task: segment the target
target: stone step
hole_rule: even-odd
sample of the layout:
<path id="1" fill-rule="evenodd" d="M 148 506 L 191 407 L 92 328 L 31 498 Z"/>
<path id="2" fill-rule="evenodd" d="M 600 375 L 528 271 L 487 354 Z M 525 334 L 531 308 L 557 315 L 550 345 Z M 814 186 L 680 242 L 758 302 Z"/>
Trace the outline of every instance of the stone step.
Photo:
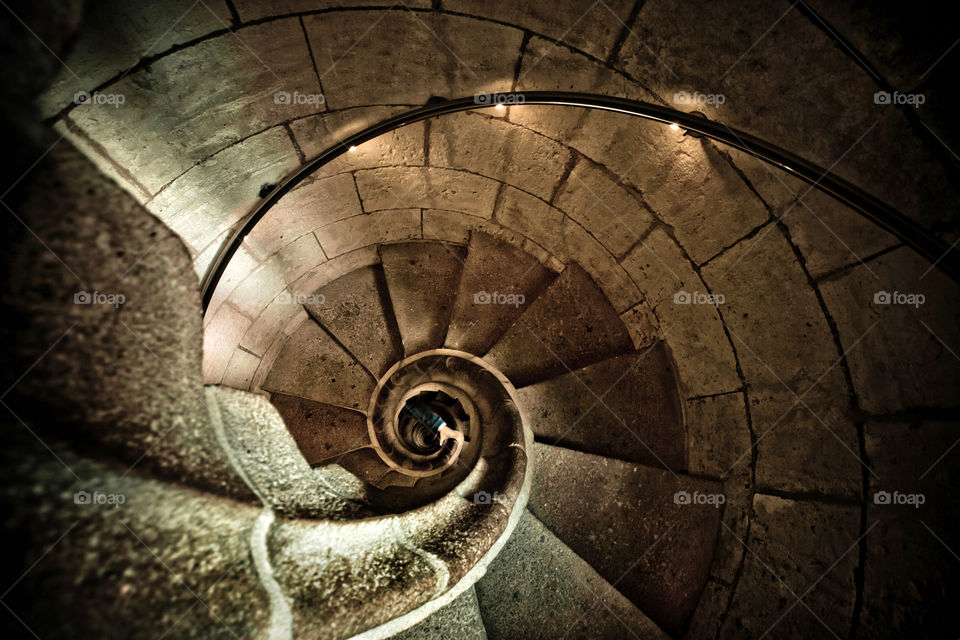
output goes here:
<path id="1" fill-rule="evenodd" d="M 436 640 L 440 638 L 447 638 L 461 640 L 487 640 L 487 635 L 474 588 L 470 588 L 454 601 L 412 627 L 391 637 L 400 640 Z"/>
<path id="2" fill-rule="evenodd" d="M 402 348 L 399 332 L 391 309 L 383 272 L 377 264 L 355 270 L 318 289 L 303 305 L 308 314 L 341 342 L 350 352 L 374 376 L 380 378 L 394 362 L 400 359 Z"/>
<path id="3" fill-rule="evenodd" d="M 339 457 L 348 452 L 367 446 L 371 444 L 365 415 L 357 411 L 284 394 L 274 393 L 271 397 L 271 402 L 280 414 L 306 462 L 312 466 L 336 462 Z"/>
<path id="4" fill-rule="evenodd" d="M 529 508 L 544 524 L 618 590 L 672 636 L 682 635 L 706 581 L 714 550 L 722 509 L 700 501 L 713 500 L 723 489 L 719 482 L 675 474 L 671 471 L 602 457 L 569 449 L 534 443 L 535 472 Z"/>
<path id="5" fill-rule="evenodd" d="M 558 538 L 531 513 L 526 511 L 508 543 L 488 568 L 486 575 L 475 586 L 482 616 L 491 640 L 509 639 L 608 638 L 667 639 L 667 635 L 613 587 L 586 562 Z"/>
<path id="6" fill-rule="evenodd" d="M 633 344 L 616 311 L 603 292 L 583 269 L 571 263 L 523 313 L 486 355 L 487 360 L 506 374 L 518 388 L 633 350 Z"/>
<path id="7" fill-rule="evenodd" d="M 465 248 L 441 243 L 413 242 L 380 246 L 380 252 L 382 265 L 399 330 L 405 355 L 409 356 L 422 351 L 442 347 L 445 338 L 465 256 Z"/>
<path id="8" fill-rule="evenodd" d="M 449 348 L 457 349 L 480 355 L 484 354 L 513 323 L 554 278 L 554 274 L 531 255 L 502 240 L 475 230 L 471 235 L 459 287 L 445 344 Z"/>
<path id="9" fill-rule="evenodd" d="M 614 458 L 674 469 L 684 468 L 684 441 L 680 399 L 674 381 L 673 364 L 665 345 L 661 341 L 642 351 L 615 357 L 519 390 L 518 401 L 531 421 L 530 425 L 537 437 L 547 443 Z"/>
<path id="10" fill-rule="evenodd" d="M 290 395 L 365 412 L 376 382 L 368 371 L 340 346 L 313 319 L 304 322 L 290 337 L 280 351 L 270 372 L 261 386 L 265 391 Z"/>

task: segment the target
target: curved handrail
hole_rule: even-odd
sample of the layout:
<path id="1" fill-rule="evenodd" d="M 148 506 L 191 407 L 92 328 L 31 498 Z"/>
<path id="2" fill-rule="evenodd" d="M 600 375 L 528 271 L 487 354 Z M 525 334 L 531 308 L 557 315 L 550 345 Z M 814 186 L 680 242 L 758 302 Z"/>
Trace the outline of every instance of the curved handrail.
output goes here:
<path id="1" fill-rule="evenodd" d="M 558 105 L 610 111 L 639 117 L 668 125 L 675 124 L 684 129 L 736 148 L 786 172 L 818 189 L 851 208 L 895 236 L 954 280 L 960 283 L 960 253 L 926 229 L 884 202 L 830 171 L 755 136 L 701 116 L 646 102 L 585 93 L 553 91 L 531 91 L 493 94 L 496 102 L 513 106 L 536 105 Z M 213 298 L 213 293 L 229 262 L 247 235 L 272 206 L 307 177 L 351 148 L 404 126 L 442 115 L 492 107 L 490 93 L 435 102 L 386 119 L 348 137 L 329 148 L 282 181 L 244 220 L 218 252 L 205 275 L 202 285 L 202 303 L 204 314 Z M 481 95 L 486 95 L 489 99 L 477 99 Z"/>

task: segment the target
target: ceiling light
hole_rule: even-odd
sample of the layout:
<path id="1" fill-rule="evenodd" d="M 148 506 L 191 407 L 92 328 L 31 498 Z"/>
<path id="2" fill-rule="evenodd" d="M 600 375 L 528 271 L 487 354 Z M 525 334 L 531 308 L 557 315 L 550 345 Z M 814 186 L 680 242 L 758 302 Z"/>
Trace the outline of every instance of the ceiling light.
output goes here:
<path id="1" fill-rule="evenodd" d="M 357 148 L 357 146 L 353 145 L 351 145 L 348 150 L 349 151 L 355 151 Z"/>
<path id="2" fill-rule="evenodd" d="M 669 125 L 670 129 L 671 129 L 675 131 L 680 129 L 679 125 L 676 124 L 676 123 L 672 123 Z"/>
<path id="3" fill-rule="evenodd" d="M 494 107 L 498 110 L 502 110 L 505 108 L 504 104 L 500 103 L 499 103 Z"/>

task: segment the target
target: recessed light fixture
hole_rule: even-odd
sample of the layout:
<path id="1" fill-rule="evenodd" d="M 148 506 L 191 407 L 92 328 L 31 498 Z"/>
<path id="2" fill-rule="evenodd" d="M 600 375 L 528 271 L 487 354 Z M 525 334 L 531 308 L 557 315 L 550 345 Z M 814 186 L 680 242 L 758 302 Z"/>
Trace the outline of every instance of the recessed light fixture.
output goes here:
<path id="1" fill-rule="evenodd" d="M 676 124 L 676 123 L 672 123 L 669 125 L 670 129 L 671 129 L 675 131 L 680 129 L 679 125 Z"/>
<path id="2" fill-rule="evenodd" d="M 505 107 L 503 103 L 499 103 L 494 107 L 498 110 L 502 110 L 506 108 Z"/>
<path id="3" fill-rule="evenodd" d="M 355 151 L 357 148 L 357 146 L 353 145 L 351 145 L 348 150 L 349 151 Z"/>

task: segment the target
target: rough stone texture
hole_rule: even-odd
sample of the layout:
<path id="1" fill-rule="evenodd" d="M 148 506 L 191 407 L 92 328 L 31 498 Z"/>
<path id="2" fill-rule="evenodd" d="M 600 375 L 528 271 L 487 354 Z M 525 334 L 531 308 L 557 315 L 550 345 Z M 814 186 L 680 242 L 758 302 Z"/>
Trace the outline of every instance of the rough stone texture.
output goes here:
<path id="1" fill-rule="evenodd" d="M 136 471 L 126 475 L 126 465 L 101 465 L 80 457 L 55 443 L 61 462 L 26 434 L 14 451 L 4 446 L 4 482 L 0 497 L 4 510 L 4 542 L 12 562 L 4 603 L 30 631 L 11 617 L 4 622 L 10 637 L 93 637 L 104 638 L 155 637 L 165 633 L 170 637 L 252 637 L 264 630 L 270 618 L 269 601 L 250 556 L 251 529 L 259 511 L 254 506 L 138 476 Z M 77 503 L 79 491 L 91 496 L 87 503 Z M 17 427 L 7 422 L 5 433 Z"/>
<path id="2" fill-rule="evenodd" d="M 719 638 L 758 637 L 767 632 L 778 638 L 823 638 L 848 636 L 855 595 L 854 571 L 857 561 L 857 549 L 859 513 L 857 507 L 788 500 L 773 496 L 758 494 L 754 499 L 754 515 L 749 539 L 743 540 L 748 549 L 743 570 Z"/>
<path id="3" fill-rule="evenodd" d="M 223 386 L 241 390 L 248 390 L 253 380 L 254 375 L 261 362 L 261 357 L 246 350 L 238 347 L 234 352 L 228 363 L 221 382 Z"/>
<path id="4" fill-rule="evenodd" d="M 439 638 L 456 638 L 460 640 L 487 640 L 487 636 L 479 607 L 475 590 L 471 588 L 451 603 L 416 625 L 391 637 L 397 640 L 435 640 Z"/>
<path id="5" fill-rule="evenodd" d="M 423 104 L 432 96 L 458 97 L 480 91 L 508 91 L 522 37 L 521 31 L 473 19 L 446 15 L 420 15 L 407 11 L 390 12 L 388 21 L 381 10 L 338 13 L 305 17 L 304 21 L 319 74 L 331 108 L 376 104 Z M 402 43 L 403 55 L 397 55 L 397 48 Z"/>
<path id="6" fill-rule="evenodd" d="M 423 604 L 439 593 L 445 582 L 445 577 L 438 566 L 428 558 L 389 534 L 390 526 L 373 520 L 375 526 L 352 523 L 321 522 L 316 524 L 303 520 L 279 521 L 273 528 L 268 539 L 271 562 L 276 578 L 291 604 L 294 637 L 327 637 L 333 633 L 341 637 L 348 637 L 388 621 L 397 615 Z"/>
<path id="7" fill-rule="evenodd" d="M 316 95 L 321 92 L 312 66 L 303 32 L 297 19 L 286 19 L 239 29 L 199 43 L 156 60 L 146 69 L 133 72 L 103 91 L 125 95 L 125 104 L 115 108 L 111 105 L 83 105 L 71 112 L 70 117 L 83 132 L 97 141 L 116 162 L 129 169 L 148 192 L 154 193 L 187 170 L 230 144 L 269 128 L 279 122 L 317 111 L 316 106 L 308 103 L 278 104 L 273 97 L 276 92 Z"/>
<path id="8" fill-rule="evenodd" d="M 248 236 L 246 242 L 265 257 L 305 234 L 334 222 L 363 213 L 352 176 L 346 174 L 326 178 L 308 179 L 284 196 L 258 223 Z"/>
<path id="9" fill-rule="evenodd" d="M 207 392 L 219 406 L 225 440 L 248 481 L 267 505 L 279 513 L 291 517 L 311 517 L 335 520 L 369 516 L 371 512 L 361 505 L 366 493 L 356 479 L 335 471 L 311 468 L 277 410 L 265 397 L 221 387 L 210 387 Z"/>
<path id="10" fill-rule="evenodd" d="M 600 3 L 592 3 L 587 0 L 578 0 L 557 5 L 520 5 L 504 0 L 491 2 L 482 0 L 450 0 L 444 5 L 444 9 L 480 16 L 515 25 L 585 51 L 597 58 L 604 59 L 608 56 L 618 35 L 625 26 L 632 4 L 625 0 Z"/>
<path id="11" fill-rule="evenodd" d="M 637 286 L 611 253 L 586 230 L 570 217 L 564 217 L 561 227 L 562 231 L 561 242 L 555 250 L 558 256 L 567 263 L 575 262 L 584 268 L 601 288 L 608 299 L 617 311 L 622 313 L 642 300 L 642 296 Z"/>
<path id="12" fill-rule="evenodd" d="M 677 492 L 716 494 L 723 488 L 719 483 L 675 475 L 668 471 L 600 457 L 567 449 L 536 444 L 535 478 L 530 500 L 530 510 L 565 543 L 671 635 L 681 635 L 706 580 L 721 511 L 710 504 L 677 504 Z M 568 469 L 578 469 L 576 474 L 569 473 Z"/>
<path id="13" fill-rule="evenodd" d="M 567 267 L 528 308 L 516 322 L 491 349 L 485 358 L 505 373 L 514 385 L 520 387 L 564 373 L 630 350 L 632 343 L 618 316 L 599 288 L 581 268 L 574 264 Z"/>
<path id="14" fill-rule="evenodd" d="M 533 257 L 501 240 L 484 233 L 474 232 L 471 236 L 444 346 L 477 354 L 486 353 L 493 344 L 524 310 L 543 290 L 555 275 Z M 523 296 L 523 303 L 509 304 L 498 304 L 492 297 L 498 294 L 509 296 Z M 491 295 L 489 300 L 484 297 L 484 293 Z"/>
<path id="15" fill-rule="evenodd" d="M 352 409 L 365 409 L 376 382 L 363 367 L 344 351 L 312 320 L 303 324 L 283 346 L 262 386 L 264 390 L 291 395 Z M 302 376 L 303 371 L 311 371 L 311 376 Z"/>
<path id="16" fill-rule="evenodd" d="M 307 312 L 333 335 L 378 379 L 392 364 L 401 358 L 402 346 L 391 310 L 386 306 L 390 304 L 382 271 L 376 267 L 367 267 L 351 272 L 317 290 L 316 297 L 304 305 Z"/>
<path id="17" fill-rule="evenodd" d="M 593 163 L 581 158 L 576 164 L 554 200 L 553 205 L 564 211 L 594 236 L 616 257 L 622 257 L 644 234 L 653 222 L 653 217 L 635 192 L 623 186 L 616 177 L 607 173 Z"/>
<path id="18" fill-rule="evenodd" d="M 957 407 L 956 390 L 960 372 L 960 325 L 957 318 L 958 285 L 908 249 L 902 248 L 821 284 L 825 301 L 835 320 L 850 368 L 854 386 L 861 408 L 872 413 L 898 412 L 921 406 Z M 883 304 L 874 298 L 880 291 L 893 294 L 925 296 L 923 304 Z"/>
<path id="19" fill-rule="evenodd" d="M 633 637 L 647 639 L 668 637 L 657 626 L 560 540 L 534 516 L 527 511 L 510 541 L 488 570 L 486 576 L 476 585 L 477 595 L 489 637 L 493 640 L 513 638 L 602 638 Z"/>
<path id="20" fill-rule="evenodd" d="M 249 328 L 251 320 L 232 304 L 222 304 L 213 315 L 211 320 L 206 323 L 203 336 L 203 382 L 210 384 L 218 384 L 222 381 L 227 367 L 241 338 Z"/>
<path id="21" fill-rule="evenodd" d="M 659 333 L 671 348 L 677 367 L 681 384 L 681 394 L 687 397 L 720 393 L 735 390 L 741 386 L 736 360 L 717 308 L 710 304 L 679 304 L 676 295 L 689 294 L 691 303 L 695 294 L 707 295 L 707 288 L 673 241 L 663 230 L 656 229 L 621 262 L 624 268 L 637 284 L 647 305 L 659 321 Z"/>
<path id="22" fill-rule="evenodd" d="M 672 364 L 663 343 L 658 343 L 644 352 L 619 356 L 519 390 L 519 402 L 531 420 L 531 428 L 542 441 L 608 457 L 675 469 L 682 469 L 684 461 L 683 424 Z"/>
<path id="23" fill-rule="evenodd" d="M 189 0 L 174 0 L 163 3 L 135 3 L 104 1 L 86 4 L 84 18 L 73 44 L 59 72 L 38 102 L 43 116 L 47 117 L 72 104 L 78 91 L 91 91 L 114 76 L 132 67 L 143 58 L 167 51 L 173 46 L 185 43 L 226 28 L 230 21 L 230 14 L 226 3 L 219 0 L 207 1 L 203 4 L 194 3 Z M 109 41 L 110 56 L 103 56 L 104 41 Z"/>
<path id="24" fill-rule="evenodd" d="M 373 244 L 397 242 L 421 239 L 421 209 L 392 209 L 352 217 L 337 222 L 320 229 L 316 233 L 325 254 L 334 257 Z"/>
<path id="25" fill-rule="evenodd" d="M 492 234 L 503 229 L 494 223 L 492 223 L 489 219 L 456 211 L 433 209 L 421 209 L 421 219 L 423 238 L 427 240 L 438 240 L 458 244 L 467 244 L 473 232 L 478 231 Z"/>
<path id="26" fill-rule="evenodd" d="M 564 213 L 545 202 L 520 190 L 505 185 L 502 191 L 493 217 L 496 222 L 523 235 L 542 246 L 548 251 L 555 251 L 561 242 L 561 223 L 564 217 Z"/>
<path id="27" fill-rule="evenodd" d="M 257 317 L 244 333 L 239 346 L 259 355 L 265 355 L 270 346 L 285 329 L 291 321 L 298 317 L 304 318 L 305 314 L 302 305 L 293 303 L 292 297 L 289 301 L 285 296 L 277 296 Z"/>
<path id="28" fill-rule="evenodd" d="M 267 17 L 323 9 L 358 6 L 369 7 L 382 6 L 386 8 L 394 7 L 396 3 L 389 0 L 233 0 L 241 20 L 246 21 L 256 20 Z M 417 7 L 421 8 L 430 6 L 430 2 L 426 0 L 404 0 L 404 6 L 412 8 Z"/>
<path id="29" fill-rule="evenodd" d="M 700 109 L 709 117 L 747 130 L 798 153 L 845 176 L 929 226 L 948 217 L 946 211 L 955 210 L 957 196 L 942 168 L 920 141 L 897 108 L 873 102 L 878 85 L 816 22 L 806 18 L 797 9 L 755 0 L 747 3 L 729 1 L 717 2 L 705 8 L 696 2 L 662 0 L 646 3 L 639 14 L 634 36 L 626 40 L 618 65 L 653 89 L 671 105 L 676 91 L 725 95 L 724 105 L 675 105 L 686 110 Z M 736 15 L 737 28 L 716 29 Z M 676 20 L 677 15 L 698 15 L 698 20 Z M 703 41 L 711 41 L 711 47 L 701 47 Z"/>
<path id="30" fill-rule="evenodd" d="M 738 352 L 746 383 L 750 385 L 754 428 L 760 440 L 757 484 L 787 491 L 813 491 L 850 497 L 859 492 L 860 480 L 856 433 L 849 396 L 835 344 L 822 309 L 790 247 L 777 228 L 768 226 L 752 239 L 745 240 L 708 265 L 702 273 L 714 293 L 726 296 L 721 311 Z M 765 277 L 776 272 L 777 278 Z"/>
<path id="31" fill-rule="evenodd" d="M 402 340 L 404 354 L 408 356 L 427 349 L 438 348 L 443 345 L 456 294 L 466 252 L 459 247 L 437 243 L 407 243 L 380 247 L 380 254 L 390 298 Z"/>
<path id="32" fill-rule="evenodd" d="M 349 136 L 401 112 L 415 108 L 415 104 L 348 108 L 294 120 L 288 124 L 306 160 L 311 160 L 327 149 L 339 143 Z M 351 155 L 362 158 L 364 165 L 423 164 L 423 125 L 412 125 L 391 132 L 359 146 Z M 354 163 L 353 158 L 345 161 L 336 160 L 319 171 L 325 175 L 337 173 L 339 169 Z"/>
<path id="33" fill-rule="evenodd" d="M 907 634 L 923 638 L 950 636 L 955 628 L 951 617 L 943 614 L 954 607 L 960 596 L 956 565 L 959 545 L 955 496 L 957 481 L 957 422 L 923 421 L 913 424 L 901 422 L 885 423 L 870 421 L 865 426 L 865 450 L 878 477 L 871 476 L 867 502 L 867 527 L 873 527 L 865 539 L 866 553 L 863 606 L 858 637 L 895 638 Z M 901 504 L 877 504 L 874 497 L 880 491 L 924 495 L 924 503 L 918 507 Z"/>
<path id="34" fill-rule="evenodd" d="M 545 200 L 550 198 L 570 161 L 571 154 L 568 148 L 552 140 L 497 118 L 471 113 L 447 115 L 431 121 L 429 165 L 474 172 L 504 182 Z"/>
<path id="35" fill-rule="evenodd" d="M 195 258 L 225 230 L 233 226 L 259 202 L 261 186 L 269 184 L 276 184 L 298 165 L 297 155 L 285 130 L 279 126 L 251 137 L 223 150 L 181 175 L 147 203 L 147 207 L 182 237 L 193 250 Z"/>
<path id="36" fill-rule="evenodd" d="M 749 466 L 751 442 L 743 393 L 732 393 L 713 397 L 688 399 L 684 401 L 684 422 L 687 439 L 687 458 L 688 468 L 691 473 L 719 478 L 736 465 Z"/>
<path id="37" fill-rule="evenodd" d="M 306 462 L 311 465 L 327 462 L 337 462 L 336 458 L 345 453 L 371 444 L 366 417 L 363 413 L 328 404 L 316 402 L 283 394 L 273 394 L 270 400 L 280 414 Z"/>
<path id="38" fill-rule="evenodd" d="M 42 438 L 57 433 L 86 444 L 95 457 L 108 456 L 146 473 L 153 473 L 221 494 L 247 499 L 253 496 L 230 467 L 209 424 L 201 377 L 201 316 L 197 282 L 189 267 L 189 256 L 178 238 L 119 188 L 104 177 L 68 143 L 61 140 L 5 198 L 11 226 L 6 231 L 7 287 L 3 302 L 6 354 L 4 403 Z M 107 304 L 95 295 L 124 295 L 123 305 Z M 90 304 L 75 303 L 83 291 L 90 295 Z"/>
<path id="39" fill-rule="evenodd" d="M 499 185 L 493 180 L 477 175 L 441 168 L 427 167 L 415 168 L 389 167 L 385 168 L 357 171 L 355 175 L 357 188 L 365 211 L 416 207 L 455 210 L 482 217 L 490 217 Z"/>

